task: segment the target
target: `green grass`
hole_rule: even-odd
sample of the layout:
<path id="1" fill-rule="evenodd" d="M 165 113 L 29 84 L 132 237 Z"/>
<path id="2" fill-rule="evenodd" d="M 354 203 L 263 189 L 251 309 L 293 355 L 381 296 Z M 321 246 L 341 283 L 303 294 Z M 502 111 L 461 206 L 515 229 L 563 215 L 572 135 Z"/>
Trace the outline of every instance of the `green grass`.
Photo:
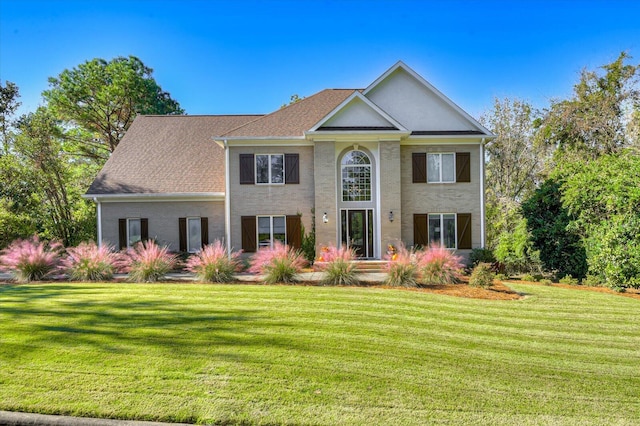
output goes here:
<path id="1" fill-rule="evenodd" d="M 0 287 L 0 410 L 7 410 L 117 418 L 224 424 L 323 424 L 361 425 L 450 423 L 455 424 L 640 424 L 640 301 L 621 296 L 543 286 L 513 285 L 516 290 L 530 294 L 522 301 L 482 301 L 400 290 L 330 287 L 172 284 L 36 284 Z"/>

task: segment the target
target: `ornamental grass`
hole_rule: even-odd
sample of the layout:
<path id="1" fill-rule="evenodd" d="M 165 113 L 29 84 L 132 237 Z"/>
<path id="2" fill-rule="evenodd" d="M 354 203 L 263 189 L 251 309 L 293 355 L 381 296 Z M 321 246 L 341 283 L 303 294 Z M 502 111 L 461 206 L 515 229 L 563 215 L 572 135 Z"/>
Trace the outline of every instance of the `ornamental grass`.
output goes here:
<path id="1" fill-rule="evenodd" d="M 13 242 L 6 248 L 0 251 L 0 269 L 7 270 L 14 273 L 17 281 L 22 282 L 28 282 L 41 280 L 53 274 L 58 268 L 60 261 L 60 254 L 63 246 L 58 242 L 49 242 L 41 241 L 37 235 L 34 236 L 25 240 L 20 239 Z"/>
<path id="2" fill-rule="evenodd" d="M 234 280 L 234 273 L 240 270 L 242 266 L 240 258 L 241 251 L 232 252 L 228 254 L 222 241 L 218 240 L 206 246 L 199 252 L 189 257 L 185 264 L 185 270 L 194 273 L 199 281 L 203 282 L 218 283 L 228 283 Z"/>
<path id="3" fill-rule="evenodd" d="M 322 253 L 322 261 L 318 263 L 318 269 L 324 273 L 322 283 L 326 285 L 354 285 L 358 283 L 356 272 L 356 265 L 354 262 L 356 255 L 355 251 L 343 245 L 339 248 L 332 246 L 323 248 Z"/>
<path id="4" fill-rule="evenodd" d="M 79 244 L 77 247 L 71 247 L 66 250 L 66 255 L 61 262 L 61 267 L 69 276 L 70 280 L 83 281 L 107 281 L 111 279 L 116 271 L 117 265 L 121 260 L 122 254 L 114 252 L 113 246 L 103 245 L 99 247 L 93 242 Z"/>
<path id="5" fill-rule="evenodd" d="M 166 246 L 159 247 L 154 241 L 150 240 L 144 242 L 140 242 L 125 252 L 124 257 L 124 272 L 129 272 L 129 279 L 134 282 L 156 282 L 164 278 L 166 274 L 175 268 L 178 264 L 178 259 L 176 255 L 171 254 Z"/>
<path id="6" fill-rule="evenodd" d="M 433 242 L 427 250 L 416 254 L 416 258 L 420 277 L 420 281 L 424 284 L 440 285 L 447 284 L 454 284 L 460 281 L 461 272 L 464 267 L 461 257 L 455 255 L 452 251 L 434 243 Z"/>
<path id="7" fill-rule="evenodd" d="M 384 256 L 388 261 L 385 267 L 387 274 L 385 284 L 396 287 L 416 287 L 418 283 L 418 267 L 416 263 L 416 255 L 412 252 L 406 249 L 407 248 L 400 243 L 393 254 Z"/>
<path id="8" fill-rule="evenodd" d="M 248 272 L 263 275 L 264 284 L 288 283 L 292 283 L 296 282 L 296 275 L 300 273 L 302 269 L 307 263 L 302 253 L 276 240 L 272 248 L 261 248 L 251 258 Z"/>

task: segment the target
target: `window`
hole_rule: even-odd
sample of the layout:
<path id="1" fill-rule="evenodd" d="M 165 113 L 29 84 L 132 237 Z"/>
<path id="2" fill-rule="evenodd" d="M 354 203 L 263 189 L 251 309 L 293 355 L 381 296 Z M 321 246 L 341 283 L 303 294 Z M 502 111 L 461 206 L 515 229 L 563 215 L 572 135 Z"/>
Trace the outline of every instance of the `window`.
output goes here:
<path id="1" fill-rule="evenodd" d="M 258 248 L 269 247 L 273 247 L 273 244 L 276 240 L 286 244 L 286 225 L 285 216 L 257 216 Z"/>
<path id="2" fill-rule="evenodd" d="M 187 244 L 187 252 L 196 252 L 202 248 L 201 227 L 201 222 L 200 218 L 187 218 L 187 227 L 188 233 Z"/>
<path id="3" fill-rule="evenodd" d="M 342 201 L 371 201 L 371 163 L 369 157 L 363 151 L 352 151 L 344 155 L 341 163 L 342 185 Z"/>
<path id="4" fill-rule="evenodd" d="M 209 243 L 208 238 L 208 217 L 195 217 L 185 218 L 183 217 L 178 219 L 179 231 L 179 250 L 182 252 L 188 252 L 192 253 L 196 252 Z"/>
<path id="5" fill-rule="evenodd" d="M 429 153 L 427 156 L 427 183 L 446 183 L 455 182 L 455 153 Z"/>
<path id="6" fill-rule="evenodd" d="M 456 214 L 428 214 L 428 234 L 430 243 L 435 243 L 447 248 L 456 249 Z"/>
<path id="7" fill-rule="evenodd" d="M 148 218 L 122 218 L 118 220 L 118 228 L 119 248 L 122 249 L 128 248 L 134 246 L 137 242 L 148 240 Z"/>
<path id="8" fill-rule="evenodd" d="M 256 178 L 256 183 L 261 184 L 284 184 L 284 154 L 260 154 L 255 156 Z"/>

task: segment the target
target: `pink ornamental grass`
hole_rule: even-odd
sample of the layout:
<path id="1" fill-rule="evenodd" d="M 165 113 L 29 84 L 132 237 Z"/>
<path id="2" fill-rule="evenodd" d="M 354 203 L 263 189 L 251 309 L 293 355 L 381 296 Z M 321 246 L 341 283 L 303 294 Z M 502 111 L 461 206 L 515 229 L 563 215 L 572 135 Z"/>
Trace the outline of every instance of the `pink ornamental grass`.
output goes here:
<path id="1" fill-rule="evenodd" d="M 113 276 L 118 264 L 121 260 L 121 253 L 115 253 L 112 246 L 106 245 L 99 247 L 93 242 L 82 243 L 75 247 L 68 248 L 66 257 L 62 258 L 61 265 L 62 269 L 68 274 L 71 280 L 94 281 L 99 281 L 110 280 Z"/>
<path id="2" fill-rule="evenodd" d="M 36 234 L 32 237 L 25 240 L 20 239 L 13 242 L 6 248 L 0 251 L 0 269 L 11 271 L 16 275 L 16 279 L 21 282 L 27 282 L 41 280 L 52 274 L 58 268 L 60 260 L 60 253 L 62 249 L 62 245 L 57 242 L 42 242 Z"/>
<path id="3" fill-rule="evenodd" d="M 301 252 L 281 243 L 277 240 L 272 248 L 263 248 L 258 250 L 251 258 L 248 272 L 258 274 L 264 275 L 264 282 L 268 284 L 295 282 L 295 276 L 308 264 Z"/>
<path id="4" fill-rule="evenodd" d="M 158 246 L 154 241 L 151 240 L 137 243 L 133 248 L 128 249 L 124 255 L 124 266 L 123 271 L 129 273 L 129 280 L 136 282 L 156 282 L 161 279 L 178 265 L 178 260 L 176 255 L 170 253 L 166 246 Z"/>
<path id="5" fill-rule="evenodd" d="M 356 254 L 354 250 L 350 249 L 344 245 L 339 248 L 334 246 L 324 247 L 322 251 L 322 261 L 317 263 L 318 269 L 324 272 L 323 283 L 329 285 L 352 285 L 357 284 L 358 280 L 356 274 L 356 265 L 353 261 L 355 260 Z"/>
<path id="6" fill-rule="evenodd" d="M 434 243 L 433 242 L 427 250 L 417 255 L 418 267 L 421 277 L 421 281 L 425 284 L 434 284 L 438 285 L 445 284 L 453 284 L 459 282 L 461 272 L 464 267 L 461 257 L 455 255 L 452 251 Z"/>
<path id="7" fill-rule="evenodd" d="M 385 282 L 387 285 L 403 287 L 417 287 L 418 268 L 416 261 L 416 255 L 407 249 L 403 244 L 399 244 L 394 253 L 386 255 L 387 263 L 385 268 L 387 273 L 387 278 Z"/>
<path id="8" fill-rule="evenodd" d="M 189 257 L 185 265 L 186 270 L 195 274 L 199 280 L 207 282 L 217 282 L 219 283 L 230 282 L 234 280 L 234 273 L 240 270 L 242 266 L 240 259 L 241 251 L 232 252 L 228 255 L 225 247 L 222 241 L 216 240 L 211 244 L 207 245 L 199 252 Z"/>

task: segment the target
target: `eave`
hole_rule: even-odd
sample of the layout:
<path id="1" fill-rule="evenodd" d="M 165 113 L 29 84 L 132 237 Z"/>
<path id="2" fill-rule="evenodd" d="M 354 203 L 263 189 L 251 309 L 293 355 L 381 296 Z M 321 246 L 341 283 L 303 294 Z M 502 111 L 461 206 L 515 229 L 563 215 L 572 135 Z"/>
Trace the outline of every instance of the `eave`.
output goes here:
<path id="1" fill-rule="evenodd" d="M 95 202 L 101 202 L 105 203 L 114 202 L 159 202 L 182 201 L 224 201 L 225 197 L 225 192 L 207 192 L 205 193 L 127 193 L 105 194 L 91 194 L 89 193 L 82 195 L 83 198 L 92 200 Z"/>

